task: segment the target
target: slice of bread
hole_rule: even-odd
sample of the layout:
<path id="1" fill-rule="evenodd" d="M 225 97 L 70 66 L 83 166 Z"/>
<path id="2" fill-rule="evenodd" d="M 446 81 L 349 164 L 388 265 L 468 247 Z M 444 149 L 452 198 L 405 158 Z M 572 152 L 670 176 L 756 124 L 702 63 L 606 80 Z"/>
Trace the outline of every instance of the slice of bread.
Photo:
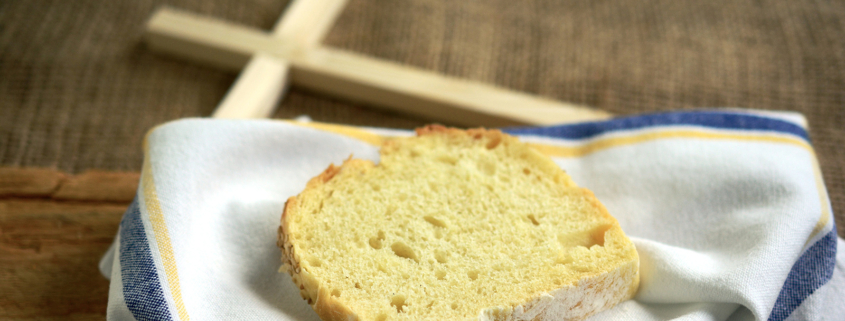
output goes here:
<path id="1" fill-rule="evenodd" d="M 380 164 L 350 158 L 339 167 L 333 165 L 309 182 L 301 194 L 288 200 L 281 221 L 278 242 L 284 256 L 281 270 L 290 273 L 301 294 L 323 320 L 580 320 L 634 296 L 639 281 L 637 252 L 616 221 L 590 191 L 579 187 L 550 159 L 511 136 L 496 130 L 474 129 L 466 131 L 435 126 L 418 129 L 416 137 L 390 139 L 382 146 Z"/>

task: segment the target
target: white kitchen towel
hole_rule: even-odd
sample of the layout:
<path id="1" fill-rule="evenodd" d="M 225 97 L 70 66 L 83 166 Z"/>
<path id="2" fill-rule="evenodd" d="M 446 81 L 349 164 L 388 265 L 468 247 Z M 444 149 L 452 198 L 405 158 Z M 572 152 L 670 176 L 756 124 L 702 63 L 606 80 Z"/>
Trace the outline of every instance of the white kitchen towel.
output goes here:
<path id="1" fill-rule="evenodd" d="M 636 297 L 592 318 L 598 320 L 845 320 L 845 255 L 837 253 L 838 239 L 829 201 L 802 115 L 790 113 L 765 113 L 737 110 L 712 110 L 644 115 L 597 122 L 537 128 L 507 129 L 554 159 L 579 185 L 592 189 L 636 244 L 641 260 L 641 286 Z M 145 142 L 145 159 L 136 200 L 126 211 L 113 245 L 100 264 L 103 274 L 111 280 L 107 319 L 111 320 L 317 320 L 317 316 L 302 299 L 287 274 L 277 272 L 282 260 L 275 244 L 279 220 L 285 200 L 301 191 L 308 180 L 322 171 L 331 163 L 338 164 L 350 156 L 378 161 L 378 146 L 385 137 L 412 134 L 405 131 L 264 120 L 221 120 L 191 119 L 169 123 L 152 130 Z"/>

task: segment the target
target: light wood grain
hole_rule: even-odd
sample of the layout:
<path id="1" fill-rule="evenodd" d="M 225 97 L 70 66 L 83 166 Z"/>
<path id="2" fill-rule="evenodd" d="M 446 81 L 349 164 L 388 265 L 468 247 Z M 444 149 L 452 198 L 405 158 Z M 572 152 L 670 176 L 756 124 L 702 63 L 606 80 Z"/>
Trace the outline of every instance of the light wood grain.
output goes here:
<path id="1" fill-rule="evenodd" d="M 273 113 L 281 98 L 286 93 L 288 77 L 290 71 L 289 64 L 285 59 L 272 57 L 262 52 L 257 52 L 252 57 L 214 112 L 211 118 L 269 118 Z M 273 29 L 272 36 L 287 44 L 292 44 L 297 47 L 308 48 L 318 45 L 333 24 L 335 19 L 345 5 L 346 0 L 295 0 L 290 4 L 281 18 Z"/>
<path id="2" fill-rule="evenodd" d="M 233 24 L 170 8 L 164 7 L 156 12 L 147 23 L 146 30 L 146 42 L 152 50 L 171 54 L 179 57 L 225 69 L 231 71 L 241 71 L 255 52 L 266 52 L 277 56 L 284 55 L 280 52 L 289 49 L 266 32 Z"/>
<path id="3" fill-rule="evenodd" d="M 262 52 L 291 63 L 293 84 L 306 87 L 312 90 L 384 108 L 425 117 L 430 119 L 469 126 L 547 125 L 609 118 L 608 113 L 489 85 L 447 77 L 420 69 L 375 59 L 336 49 L 303 47 L 281 41 L 268 33 L 165 8 L 157 13 L 148 25 L 148 38 L 151 49 L 233 70 L 240 70 L 255 52 Z"/>
<path id="4" fill-rule="evenodd" d="M 239 119 L 260 118 L 269 118 L 272 114 L 280 99 L 284 95 L 288 83 L 289 65 L 287 61 L 271 57 L 262 53 L 258 53 L 251 59 L 227 93 L 212 115 L 212 118 Z"/>
<path id="5" fill-rule="evenodd" d="M 295 46 L 307 48 L 319 45 L 331 28 L 347 2 L 346 0 L 294 0 L 288 7 L 282 16 L 276 24 L 272 32 L 273 36 L 282 40 Z"/>
<path id="6" fill-rule="evenodd" d="M 293 65 L 292 81 L 296 84 L 319 92 L 360 102 L 383 108 L 466 126 L 479 126 L 497 127 L 517 125 L 547 125 L 608 118 L 608 113 L 522 93 L 486 84 L 448 77 L 429 71 L 330 48 L 317 48 L 301 54 L 295 53 L 291 58 Z"/>

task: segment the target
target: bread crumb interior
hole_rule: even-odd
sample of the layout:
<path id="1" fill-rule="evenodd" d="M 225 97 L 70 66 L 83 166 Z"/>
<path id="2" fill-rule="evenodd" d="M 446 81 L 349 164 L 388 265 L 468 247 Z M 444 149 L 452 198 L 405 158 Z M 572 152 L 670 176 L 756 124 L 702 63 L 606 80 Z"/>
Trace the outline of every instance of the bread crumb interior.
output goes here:
<path id="1" fill-rule="evenodd" d="M 379 166 L 365 161 L 345 165 L 334 177 L 302 197 L 289 236 L 299 258 L 301 268 L 321 282 L 321 287 L 365 320 L 430 319 L 435 320 L 475 319 L 483 309 L 494 307 L 512 308 L 540 295 L 572 284 L 582 277 L 596 275 L 608 270 L 625 256 L 624 237 L 615 220 L 602 210 L 592 194 L 575 185 L 551 160 L 509 136 L 488 132 L 484 135 L 425 135 L 415 139 L 399 138 L 384 146 Z"/>

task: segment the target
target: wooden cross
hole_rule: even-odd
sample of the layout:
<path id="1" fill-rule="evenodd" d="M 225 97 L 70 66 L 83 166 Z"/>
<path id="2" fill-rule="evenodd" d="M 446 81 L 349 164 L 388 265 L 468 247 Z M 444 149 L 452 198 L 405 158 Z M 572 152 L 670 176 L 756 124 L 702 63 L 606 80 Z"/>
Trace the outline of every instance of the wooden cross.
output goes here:
<path id="1" fill-rule="evenodd" d="M 237 80 L 213 114 L 215 118 L 268 118 L 286 90 L 288 82 L 319 92 L 374 106 L 459 125 L 496 127 L 518 125 L 546 125 L 609 118 L 608 113 L 476 82 L 447 77 L 429 71 L 371 58 L 350 52 L 321 46 L 321 41 L 344 6 L 346 0 L 294 0 L 270 33 L 167 8 L 159 9 L 147 24 L 147 43 L 151 49 L 234 71 L 243 70 Z"/>

